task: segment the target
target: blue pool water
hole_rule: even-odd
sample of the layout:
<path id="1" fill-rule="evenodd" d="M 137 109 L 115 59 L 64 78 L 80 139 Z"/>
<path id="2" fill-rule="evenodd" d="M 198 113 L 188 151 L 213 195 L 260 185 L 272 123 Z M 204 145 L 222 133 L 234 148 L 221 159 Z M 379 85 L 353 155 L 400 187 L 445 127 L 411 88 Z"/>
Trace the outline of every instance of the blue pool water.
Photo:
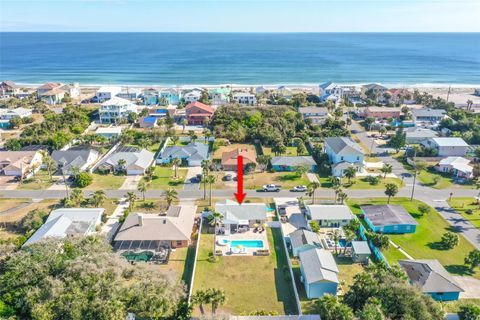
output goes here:
<path id="1" fill-rule="evenodd" d="M 347 244 L 345 239 L 340 239 L 338 243 L 338 246 L 341 248 L 345 248 L 345 246 L 350 247 L 351 245 L 351 243 L 349 243 Z"/>
<path id="2" fill-rule="evenodd" d="M 266 209 L 267 212 L 271 212 L 275 210 L 275 209 L 268 207 Z"/>
<path id="3" fill-rule="evenodd" d="M 263 248 L 263 241 L 261 240 L 234 240 L 230 242 L 231 247 L 235 247 L 242 246 L 248 248 Z"/>

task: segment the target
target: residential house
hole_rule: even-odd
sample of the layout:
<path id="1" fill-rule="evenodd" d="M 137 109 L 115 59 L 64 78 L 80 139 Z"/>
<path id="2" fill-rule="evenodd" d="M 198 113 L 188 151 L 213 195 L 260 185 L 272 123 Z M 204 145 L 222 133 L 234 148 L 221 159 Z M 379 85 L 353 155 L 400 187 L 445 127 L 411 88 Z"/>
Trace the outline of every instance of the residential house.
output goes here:
<path id="1" fill-rule="evenodd" d="M 114 96 L 113 98 L 106 101 L 101 104 L 99 111 L 99 115 L 100 123 L 115 123 L 127 122 L 129 113 L 138 113 L 138 106 L 130 101 L 125 99 Z"/>
<path id="2" fill-rule="evenodd" d="M 122 91 L 121 87 L 113 86 L 102 86 L 97 90 L 95 98 L 96 102 L 97 102 L 101 103 L 109 100 L 115 98 L 118 94 L 122 92 Z"/>
<path id="3" fill-rule="evenodd" d="M 209 95 L 212 105 L 216 105 L 216 106 L 228 104 L 230 101 L 230 97 L 229 99 L 230 93 L 230 89 L 228 88 L 215 88 L 217 89 L 210 90 Z"/>
<path id="4" fill-rule="evenodd" d="M 221 163 L 223 170 L 228 171 L 237 171 L 237 160 L 238 156 L 243 156 L 243 171 L 249 164 L 253 164 L 257 165 L 256 157 L 256 153 L 254 149 L 234 149 L 229 151 L 222 153 L 221 159 Z"/>
<path id="5" fill-rule="evenodd" d="M 362 86 L 362 93 L 366 95 L 366 94 L 370 93 L 374 96 L 377 97 L 373 100 L 380 102 L 384 102 L 385 100 L 385 96 L 384 96 L 388 89 L 388 88 L 378 84 L 373 83 L 371 84 L 367 84 Z"/>
<path id="6" fill-rule="evenodd" d="M 379 233 L 394 234 L 415 233 L 418 223 L 402 206 L 389 204 L 385 205 L 369 205 L 360 207 L 365 221 L 372 231 Z"/>
<path id="7" fill-rule="evenodd" d="M 244 203 L 241 205 L 234 201 L 226 200 L 223 202 L 218 202 L 215 206 L 215 212 L 219 213 L 223 216 L 222 225 L 218 230 L 219 233 L 227 235 L 234 233 L 244 228 L 254 228 L 255 225 L 263 225 L 267 220 L 267 212 L 268 208 L 266 204 L 262 203 Z"/>
<path id="8" fill-rule="evenodd" d="M 186 113 L 187 120 L 189 125 L 204 125 L 207 119 L 209 120 L 213 115 L 215 110 L 210 106 L 197 101 L 188 104 L 185 109 Z"/>
<path id="9" fill-rule="evenodd" d="M 161 104 L 174 105 L 178 105 L 180 102 L 181 97 L 179 91 L 175 89 L 171 88 L 169 89 L 164 89 L 159 92 L 159 103 Z"/>
<path id="10" fill-rule="evenodd" d="M 288 88 L 290 87 L 283 86 L 279 86 L 276 91 L 279 95 L 279 96 L 288 101 L 292 99 L 293 95 L 292 89 Z"/>
<path id="11" fill-rule="evenodd" d="M 0 96 L 14 96 L 18 93 L 20 92 L 20 88 L 15 84 L 15 82 L 8 80 L 7 80 L 0 83 Z"/>
<path id="12" fill-rule="evenodd" d="M 360 263 L 366 263 L 370 257 L 371 253 L 369 246 L 367 241 L 353 241 L 351 242 L 352 246 L 352 251 L 351 255 L 353 262 Z"/>
<path id="13" fill-rule="evenodd" d="M 169 115 L 169 110 L 164 108 L 154 108 L 152 109 L 148 109 L 149 116 L 154 117 L 158 119 L 161 119 L 167 117 L 168 113 Z"/>
<path id="14" fill-rule="evenodd" d="M 349 224 L 354 217 L 350 209 L 347 205 L 324 205 L 317 204 L 313 205 L 306 205 L 308 219 L 313 221 L 317 221 L 320 227 L 332 227 L 336 228 L 344 226 Z"/>
<path id="15" fill-rule="evenodd" d="M 39 95 L 40 99 L 47 104 L 51 105 L 55 105 L 63 102 L 64 96 L 65 98 L 66 93 L 65 91 L 59 88 L 55 88 L 51 90 L 50 90 Z"/>
<path id="16" fill-rule="evenodd" d="M 364 113 L 365 111 L 365 118 L 384 119 L 388 119 L 392 118 L 395 119 L 399 119 L 401 114 L 402 114 L 401 108 L 393 107 L 382 107 L 370 106 L 365 108 Z"/>
<path id="17" fill-rule="evenodd" d="M 10 176 L 29 177 L 35 171 L 39 170 L 42 163 L 42 154 L 38 151 L 0 151 L 0 173 L 6 176 Z"/>
<path id="18" fill-rule="evenodd" d="M 340 86 L 332 82 L 326 82 L 319 85 L 319 96 L 322 101 L 325 101 L 327 97 L 334 96 L 338 99 L 342 98 L 343 96 L 343 90 L 342 86 Z"/>
<path id="19" fill-rule="evenodd" d="M 141 117 L 138 121 L 140 128 L 153 128 L 157 126 L 157 122 L 158 118 L 154 116 L 148 116 L 146 117 Z"/>
<path id="20" fill-rule="evenodd" d="M 10 121 L 11 120 L 4 120 L 0 119 L 0 129 L 10 129 L 12 127 Z"/>
<path id="21" fill-rule="evenodd" d="M 300 252 L 299 257 L 300 262 L 301 280 L 304 285 L 307 298 L 312 299 L 319 298 L 327 294 L 336 295 L 338 286 L 340 282 L 338 278 L 339 270 L 332 254 L 326 250 L 318 248 L 314 248 L 306 251 Z"/>
<path id="22" fill-rule="evenodd" d="M 66 84 L 60 87 L 59 89 L 64 91 L 68 96 L 72 98 L 76 98 L 80 97 L 81 91 L 80 86 L 81 85 L 77 82 L 74 83 Z"/>
<path id="23" fill-rule="evenodd" d="M 322 248 L 321 239 L 320 241 L 319 235 L 311 231 L 304 229 L 297 229 L 297 230 L 289 234 L 286 239 L 291 249 L 293 256 L 298 257 L 301 252 L 312 249 L 317 248 Z"/>
<path id="24" fill-rule="evenodd" d="M 462 179 L 471 179 L 473 176 L 473 167 L 469 165 L 471 161 L 462 157 L 448 157 L 441 160 L 434 168 L 439 172 L 448 173 L 452 174 L 455 178 Z"/>
<path id="25" fill-rule="evenodd" d="M 157 105 L 159 101 L 159 91 L 153 88 L 148 88 L 150 89 L 147 89 L 142 92 L 142 96 L 144 104 L 145 105 L 149 106 L 153 105 Z"/>
<path id="26" fill-rule="evenodd" d="M 145 149 L 140 150 L 136 148 L 130 147 L 121 147 L 116 151 L 114 152 L 101 162 L 97 170 L 104 171 L 108 171 L 112 172 L 115 171 L 124 170 L 127 175 L 143 175 L 147 169 L 151 166 L 154 161 L 154 153 L 151 152 Z M 125 164 L 121 167 L 119 165 L 119 160 L 124 160 Z"/>
<path id="27" fill-rule="evenodd" d="M 434 131 L 430 129 L 418 127 L 412 127 L 404 129 L 404 131 L 406 135 L 406 143 L 409 144 L 420 144 L 428 139 L 437 137 L 437 132 Z"/>
<path id="28" fill-rule="evenodd" d="M 255 88 L 255 91 L 257 95 L 261 95 L 270 90 L 264 86 L 259 86 Z"/>
<path id="29" fill-rule="evenodd" d="M 202 90 L 196 89 L 192 89 L 194 90 L 189 91 L 184 94 L 183 95 L 183 99 L 186 103 L 190 103 L 195 102 L 200 100 L 202 96 Z"/>
<path id="30" fill-rule="evenodd" d="M 393 89 L 387 90 L 387 93 L 390 94 L 389 102 L 397 103 L 402 104 L 412 104 L 416 102 L 413 98 L 413 93 L 406 89 L 400 89 L 396 88 L 398 89 Z"/>
<path id="31" fill-rule="evenodd" d="M 419 288 L 424 293 L 429 295 L 434 299 L 438 301 L 451 301 L 458 300 L 461 292 L 465 292 L 457 282 L 441 264 L 438 260 L 399 260 L 398 262 L 407 275 L 411 284 Z"/>
<path id="32" fill-rule="evenodd" d="M 363 170 L 364 164 L 364 156 L 362 148 L 354 141 L 349 137 L 330 137 L 325 139 L 324 144 L 325 152 L 327 155 L 332 166 L 332 175 L 338 177 L 342 177 L 345 170 L 352 165 L 359 173 Z"/>
<path id="33" fill-rule="evenodd" d="M 173 159 L 178 158 L 185 164 L 190 167 L 196 166 L 200 166 L 203 161 L 209 159 L 209 146 L 201 142 L 192 142 L 185 146 L 169 146 L 165 147 L 163 151 L 159 154 L 156 160 L 156 164 L 166 164 L 171 163 Z"/>
<path id="34" fill-rule="evenodd" d="M 37 93 L 37 96 L 40 97 L 44 94 L 54 89 L 59 89 L 65 84 L 61 83 L 49 82 L 47 83 L 46 83 L 36 89 Z"/>
<path id="35" fill-rule="evenodd" d="M 61 208 L 51 212 L 45 222 L 23 245 L 24 247 L 49 238 L 83 237 L 85 237 L 96 232 L 96 228 L 101 224 L 105 209 L 101 208 Z"/>
<path id="36" fill-rule="evenodd" d="M 33 110 L 25 108 L 20 107 L 13 109 L 0 109 L 0 119 L 5 120 L 10 120 L 15 117 L 22 118 L 28 117 L 32 115 L 32 111 Z"/>
<path id="37" fill-rule="evenodd" d="M 233 100 L 235 103 L 247 105 L 255 105 L 257 104 L 257 100 L 255 95 L 250 93 L 242 92 L 237 92 L 233 94 Z"/>
<path id="38" fill-rule="evenodd" d="M 123 128 L 119 126 L 111 126 L 107 127 L 98 127 L 95 132 L 95 134 L 103 137 L 109 140 L 113 140 L 117 139 L 121 136 L 122 130 Z"/>
<path id="39" fill-rule="evenodd" d="M 330 116 L 327 109 L 325 108 L 318 107 L 314 106 L 310 106 L 308 107 L 303 107 L 298 109 L 299 113 L 302 115 L 305 120 L 310 119 L 313 124 L 324 124 L 325 122 Z"/>
<path id="40" fill-rule="evenodd" d="M 80 171 L 85 171 L 89 168 L 98 160 L 100 155 L 99 152 L 94 149 L 88 148 L 83 149 L 79 149 L 57 150 L 52 152 L 51 156 L 58 166 L 58 168 L 64 170 L 60 172 L 66 175 L 71 175 L 73 173 L 74 167 Z"/>
<path id="41" fill-rule="evenodd" d="M 449 156 L 464 156 L 467 152 L 469 146 L 462 138 L 456 137 L 436 137 L 420 142 L 423 146 L 435 149 L 437 151 L 437 155 L 442 157 Z"/>
<path id="42" fill-rule="evenodd" d="M 164 248 L 173 249 L 186 247 L 191 243 L 191 239 L 197 206 L 193 205 L 181 205 L 177 206 L 173 205 L 167 211 L 165 215 L 147 214 L 133 212 L 128 215 L 120 228 L 113 241 L 114 248 L 118 251 L 151 251 L 154 253 L 160 251 Z"/>
<path id="43" fill-rule="evenodd" d="M 141 90 L 137 88 L 131 88 L 127 87 L 117 94 L 116 96 L 120 98 L 132 101 L 135 101 L 141 98 Z"/>
<path id="44" fill-rule="evenodd" d="M 448 118 L 446 110 L 440 109 L 423 108 L 419 109 L 411 109 L 412 118 L 413 122 L 414 122 L 415 126 L 427 126 L 436 127 L 444 119 Z"/>
<path id="45" fill-rule="evenodd" d="M 272 168 L 276 171 L 295 171 L 299 167 L 305 167 L 311 172 L 315 172 L 317 168 L 317 165 L 312 156 L 277 156 L 272 158 L 271 162 Z"/>
<path id="46" fill-rule="evenodd" d="M 476 88 L 475 90 L 474 88 L 474 95 L 476 96 L 480 96 L 480 88 Z"/>

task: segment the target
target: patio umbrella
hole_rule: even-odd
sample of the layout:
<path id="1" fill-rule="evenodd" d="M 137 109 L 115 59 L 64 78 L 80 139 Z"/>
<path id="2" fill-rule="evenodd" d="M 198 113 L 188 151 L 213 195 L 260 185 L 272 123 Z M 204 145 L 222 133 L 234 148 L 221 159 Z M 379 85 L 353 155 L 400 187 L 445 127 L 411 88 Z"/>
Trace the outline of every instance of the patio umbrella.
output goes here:
<path id="1" fill-rule="evenodd" d="M 254 223 L 253 226 L 254 228 L 258 228 L 259 224 L 258 223 Z"/>

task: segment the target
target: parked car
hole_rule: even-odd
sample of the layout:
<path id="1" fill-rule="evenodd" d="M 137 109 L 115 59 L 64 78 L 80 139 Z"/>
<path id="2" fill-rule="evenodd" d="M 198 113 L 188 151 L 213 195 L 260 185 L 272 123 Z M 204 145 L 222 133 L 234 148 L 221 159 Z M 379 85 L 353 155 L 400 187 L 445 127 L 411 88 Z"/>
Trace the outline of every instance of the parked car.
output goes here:
<path id="1" fill-rule="evenodd" d="M 231 181 L 232 179 L 232 175 L 230 174 L 226 174 L 223 178 L 224 181 Z"/>
<path id="2" fill-rule="evenodd" d="M 272 184 L 267 184 L 269 185 L 264 185 L 262 188 L 264 192 L 278 192 L 280 191 L 280 187 L 276 185 Z"/>
<path id="3" fill-rule="evenodd" d="M 299 186 L 295 186 L 292 190 L 291 188 L 291 192 L 305 192 L 307 191 L 307 187 L 305 185 L 301 185 Z"/>

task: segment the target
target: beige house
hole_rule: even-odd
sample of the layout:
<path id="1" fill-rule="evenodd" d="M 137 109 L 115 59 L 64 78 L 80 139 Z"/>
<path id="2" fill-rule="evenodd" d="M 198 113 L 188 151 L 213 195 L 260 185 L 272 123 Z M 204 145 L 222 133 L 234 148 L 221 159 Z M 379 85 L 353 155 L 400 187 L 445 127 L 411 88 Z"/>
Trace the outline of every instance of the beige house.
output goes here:
<path id="1" fill-rule="evenodd" d="M 0 151 L 0 174 L 8 176 L 19 176 L 28 177 L 35 171 L 39 170 L 42 163 L 42 154 L 38 151 Z"/>

